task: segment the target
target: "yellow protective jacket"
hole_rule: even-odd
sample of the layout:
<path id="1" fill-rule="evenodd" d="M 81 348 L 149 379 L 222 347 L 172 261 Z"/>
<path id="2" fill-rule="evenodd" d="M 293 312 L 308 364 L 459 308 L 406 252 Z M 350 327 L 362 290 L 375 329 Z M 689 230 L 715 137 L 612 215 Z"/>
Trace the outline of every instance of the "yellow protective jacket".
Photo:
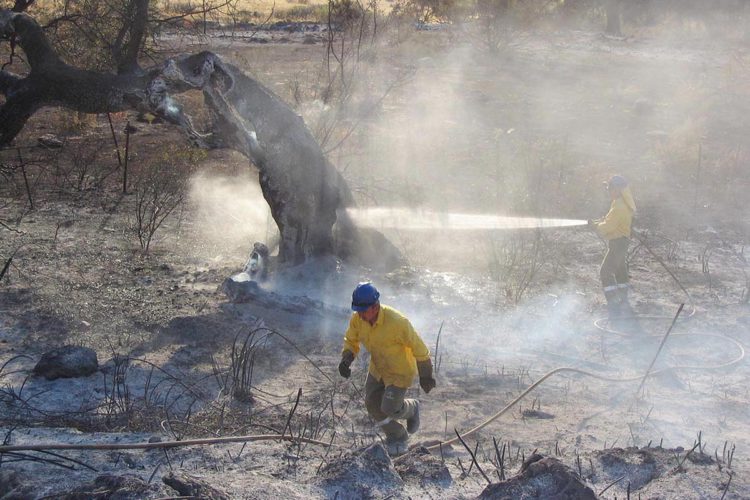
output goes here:
<path id="1" fill-rule="evenodd" d="M 629 187 L 625 187 L 622 192 L 621 196 L 612 201 L 611 206 L 609 211 L 603 219 L 596 221 L 597 229 L 602 236 L 607 240 L 611 240 L 623 237 L 631 237 L 631 230 L 632 220 L 636 210 L 635 203 Z"/>
<path id="2" fill-rule="evenodd" d="M 425 361 L 430 359 L 430 352 L 407 318 L 400 312 L 390 307 L 381 305 L 376 322 L 372 325 L 360 318 L 356 313 L 352 314 L 344 339 L 343 351 L 350 351 L 356 356 L 360 349 L 360 343 L 364 345 L 371 356 L 369 371 L 376 379 L 382 380 L 385 386 L 393 385 L 400 388 L 408 389 L 417 374 L 416 361 Z"/>

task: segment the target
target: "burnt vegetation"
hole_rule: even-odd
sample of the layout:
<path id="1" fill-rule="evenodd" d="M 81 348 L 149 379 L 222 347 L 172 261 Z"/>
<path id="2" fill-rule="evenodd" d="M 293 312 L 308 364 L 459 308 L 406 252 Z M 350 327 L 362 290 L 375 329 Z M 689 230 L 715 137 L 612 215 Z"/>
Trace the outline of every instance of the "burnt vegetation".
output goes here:
<path id="1" fill-rule="evenodd" d="M 497 122 L 479 117 L 478 147 L 457 134 L 444 136 L 451 148 L 405 154 L 417 180 L 397 178 L 360 164 L 372 124 L 420 72 L 394 56 L 395 70 L 384 75 L 372 69 L 389 44 L 402 44 L 417 32 L 440 49 L 459 40 L 513 76 L 525 54 L 518 47 L 544 29 L 592 30 L 600 40 L 629 43 L 634 34 L 662 25 L 699 23 L 703 32 L 718 33 L 728 18 L 748 16 L 748 1 L 499 0 L 401 0 L 389 6 L 337 0 L 318 8 L 302 2 L 286 11 L 253 12 L 234 1 L 173 2 L 127 1 L 17 2 L 0 11 L 0 92 L 0 327 L 3 355 L 0 371 L 0 418 L 7 444 L 27 441 L 26 429 L 68 428 L 87 433 L 143 433 L 126 440 L 157 449 L 146 453 L 115 450 L 103 460 L 71 450 L 16 450 L 0 452 L 1 468 L 19 464 L 89 471 L 136 469 L 142 480 L 130 488 L 146 499 L 168 495 L 151 484 L 160 475 L 176 485 L 173 471 L 191 470 L 214 474 L 214 487 L 248 473 L 261 486 L 231 485 L 264 499 L 263 487 L 291 498 L 319 494 L 341 499 L 350 486 L 362 497 L 450 494 L 488 498 L 565 492 L 578 498 L 653 497 L 694 477 L 711 498 L 742 498 L 748 491 L 743 444 L 716 434 L 732 432 L 746 409 L 747 393 L 721 348 L 708 351 L 701 338 L 669 355 L 720 369 L 694 383 L 674 376 L 677 428 L 713 414 L 711 438 L 680 434 L 686 447 L 659 442 L 675 422 L 654 415 L 670 370 L 658 365 L 660 379 L 645 386 L 626 411 L 619 395 L 596 396 L 605 387 L 570 376 L 515 407 L 507 427 L 464 435 L 465 424 L 525 393 L 546 363 L 585 363 L 587 369 L 631 368 L 649 341 L 603 330 L 594 341 L 580 320 L 570 327 L 576 334 L 558 341 L 550 317 L 564 301 L 556 287 L 569 283 L 589 315 L 599 305 L 577 266 L 600 244 L 541 230 L 478 236 L 467 251 L 453 234 L 435 240 L 394 230 L 385 236 L 356 226 L 341 210 L 356 205 L 406 204 L 418 207 L 439 196 L 440 206 L 539 214 L 569 213 L 582 218 L 599 209 L 592 198 L 605 167 L 584 157 L 566 137 L 550 137 L 542 125 L 520 137 L 512 107 L 528 98 L 513 88 L 502 94 L 500 106 L 483 90 L 467 89 L 477 108 L 496 106 L 505 114 Z M 274 299 L 245 309 L 216 295 L 219 282 L 237 269 L 219 258 L 225 247 L 201 260 L 187 202 L 194 175 L 207 166 L 231 174 L 252 167 L 277 233 L 276 270 L 330 255 L 372 264 L 379 258 L 401 268 L 383 278 L 408 292 L 441 290 L 414 272 L 437 251 L 453 272 L 477 265 L 487 291 L 461 303 L 476 316 L 500 310 L 514 335 L 528 337 L 534 364 L 477 358 L 461 349 L 472 328 L 493 333 L 495 327 L 434 318 L 434 367 L 442 385 L 424 405 L 423 424 L 432 439 L 395 463 L 382 452 L 379 433 L 360 409 L 366 368 L 360 362 L 351 381 L 339 381 L 330 367 L 345 317 L 313 300 Z M 735 127 L 715 133 L 693 122 L 666 133 L 643 124 L 654 110 L 670 105 L 627 101 L 627 122 L 616 133 L 648 135 L 651 163 L 632 171 L 645 202 L 639 236 L 627 257 L 636 277 L 640 311 L 658 317 L 657 299 L 671 307 L 688 287 L 702 309 L 724 308 L 716 323 L 742 341 L 750 298 L 745 211 L 748 154 Z M 286 102 L 240 68 L 241 56 L 203 51 L 186 55 L 177 41 L 205 35 L 236 36 L 244 29 L 255 44 L 260 32 L 288 22 L 293 30 L 315 20 L 320 60 L 312 73 L 285 76 Z M 29 376 L 31 362 L 49 346 L 67 342 L 95 346 L 106 358 L 75 410 L 51 408 L 61 387 Z M 452 188 L 438 195 L 422 163 L 438 165 L 444 154 L 457 162 L 442 174 Z M 178 443 L 199 438 L 215 444 L 228 437 L 239 441 L 217 453 L 190 453 Z M 626 428 L 626 436 L 603 436 L 589 422 L 603 413 Z M 80 491 L 110 494 L 122 486 L 100 478 Z M 183 477 L 175 489 L 188 496 L 209 486 Z M 428 115 L 450 98 L 431 96 L 416 114 Z M 737 54 L 724 72 L 746 71 L 747 59 Z M 727 29 L 723 36 L 745 44 L 749 34 Z M 269 437 L 284 443 L 263 448 L 252 440 Z M 481 339 L 483 355 L 502 340 Z M 681 281 L 676 287 L 660 266 L 668 267 Z M 554 57 L 546 57 L 541 65 L 556 73 Z M 483 190 L 461 195 L 461 190 L 476 183 Z M 448 118 L 423 136 L 448 127 Z M 456 437 L 459 446 L 435 444 Z M 465 151 L 481 150 L 482 163 Z M 633 368 L 639 382 L 646 366 Z M 540 304 L 528 315 L 527 303 Z"/>

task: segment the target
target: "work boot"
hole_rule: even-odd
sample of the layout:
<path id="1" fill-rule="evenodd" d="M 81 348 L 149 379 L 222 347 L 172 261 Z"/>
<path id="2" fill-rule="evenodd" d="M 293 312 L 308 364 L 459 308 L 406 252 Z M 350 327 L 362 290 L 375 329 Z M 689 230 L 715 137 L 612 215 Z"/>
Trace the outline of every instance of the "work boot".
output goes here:
<path id="1" fill-rule="evenodd" d="M 386 441 L 386 447 L 388 454 L 392 457 L 396 457 L 405 454 L 408 450 L 408 438 L 403 440 Z"/>
<path id="2" fill-rule="evenodd" d="M 419 411 L 420 405 L 419 401 L 415 401 L 415 405 L 413 413 L 411 417 L 407 418 L 406 422 L 407 424 L 406 428 L 409 434 L 413 434 L 419 430 L 420 426 L 420 416 Z"/>
<path id="3" fill-rule="evenodd" d="M 605 290 L 604 292 L 607 303 L 607 307 L 608 317 L 610 321 L 617 320 L 621 317 L 620 303 L 620 299 L 617 288 L 612 290 Z"/>
<path id="4" fill-rule="evenodd" d="M 629 287 L 621 287 L 617 289 L 617 295 L 619 303 L 619 312 L 621 317 L 629 319 L 635 317 L 635 313 L 631 306 L 628 297 Z"/>

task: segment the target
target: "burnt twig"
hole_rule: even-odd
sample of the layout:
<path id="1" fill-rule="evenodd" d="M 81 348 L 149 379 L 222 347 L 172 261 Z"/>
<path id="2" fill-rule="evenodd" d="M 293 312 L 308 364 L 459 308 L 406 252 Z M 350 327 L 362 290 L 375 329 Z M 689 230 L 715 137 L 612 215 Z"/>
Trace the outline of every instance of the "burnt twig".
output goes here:
<path id="1" fill-rule="evenodd" d="M 505 456 L 506 445 L 504 442 L 502 449 L 502 454 L 500 451 L 496 440 L 493 436 L 493 442 L 496 453 L 497 460 L 499 469 L 500 469 L 499 475 L 501 480 L 505 480 L 505 466 L 504 468 Z"/>
<path id="2" fill-rule="evenodd" d="M 17 152 L 19 162 L 23 177 L 28 199 L 30 204 L 30 209 L 34 211 L 34 204 L 30 186 L 28 180 L 28 178 L 25 167 L 25 163 L 22 156 L 21 151 L 18 147 Z"/>
<path id="3" fill-rule="evenodd" d="M 678 471 L 682 471 L 683 469 L 683 465 L 690 455 L 698 448 L 700 443 L 696 442 L 694 445 L 686 454 L 681 460 L 678 455 L 676 455 L 677 465 L 676 470 Z"/>
<path id="4" fill-rule="evenodd" d="M 454 431 L 459 440 L 466 449 L 470 455 L 472 460 L 472 463 L 476 465 L 478 470 L 489 484 L 491 484 L 491 481 L 488 476 L 484 472 L 476 459 L 475 455 L 465 442 L 461 436 L 456 428 L 454 428 Z"/>
<path id="5" fill-rule="evenodd" d="M 284 428 L 282 432 L 282 438 L 285 434 L 288 427 L 291 435 L 293 438 L 293 434 L 290 426 L 291 420 L 296 410 L 299 403 L 302 392 L 302 388 L 299 388 L 298 391 L 295 403 L 289 414 Z"/>
<path id="6" fill-rule="evenodd" d="M 441 333 L 444 325 L 444 320 L 440 325 L 436 340 L 434 356 L 434 361 L 435 373 L 436 375 L 439 371 L 439 367 L 440 367 L 438 354 L 439 350 L 439 345 Z"/>
<path id="7" fill-rule="evenodd" d="M 734 474 L 730 471 L 729 473 L 728 471 L 729 477 L 729 478 L 720 500 L 724 500 L 725 496 L 728 491 L 730 485 Z"/>
<path id="8" fill-rule="evenodd" d="M 13 258 L 15 254 L 15 250 L 14 252 L 6 261 L 3 267 L 0 271 L 0 282 L 4 276 L 9 268 L 12 262 Z"/>
<path id="9" fill-rule="evenodd" d="M 627 476 L 623 475 L 613 481 L 609 484 L 602 490 L 599 492 L 598 496 L 600 496 L 605 492 L 611 487 L 618 483 Z"/>
<path id="10" fill-rule="evenodd" d="M 115 146 L 117 157 L 119 168 L 123 168 L 123 164 L 122 157 L 117 139 L 113 125 L 110 113 L 106 113 L 112 137 Z"/>

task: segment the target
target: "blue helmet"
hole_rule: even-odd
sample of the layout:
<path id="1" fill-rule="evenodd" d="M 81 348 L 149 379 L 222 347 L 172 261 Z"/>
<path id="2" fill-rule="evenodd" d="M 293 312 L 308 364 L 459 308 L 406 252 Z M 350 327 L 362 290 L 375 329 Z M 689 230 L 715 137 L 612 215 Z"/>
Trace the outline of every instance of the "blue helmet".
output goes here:
<path id="1" fill-rule="evenodd" d="M 361 312 L 367 310 L 369 307 L 378 302 L 380 294 L 374 285 L 370 282 L 362 282 L 357 285 L 352 294 L 352 302 L 351 307 L 353 311 Z"/>
<path id="2" fill-rule="evenodd" d="M 627 180 L 623 177 L 619 175 L 613 175 L 607 183 L 607 187 L 609 188 L 624 189 L 628 184 Z"/>

